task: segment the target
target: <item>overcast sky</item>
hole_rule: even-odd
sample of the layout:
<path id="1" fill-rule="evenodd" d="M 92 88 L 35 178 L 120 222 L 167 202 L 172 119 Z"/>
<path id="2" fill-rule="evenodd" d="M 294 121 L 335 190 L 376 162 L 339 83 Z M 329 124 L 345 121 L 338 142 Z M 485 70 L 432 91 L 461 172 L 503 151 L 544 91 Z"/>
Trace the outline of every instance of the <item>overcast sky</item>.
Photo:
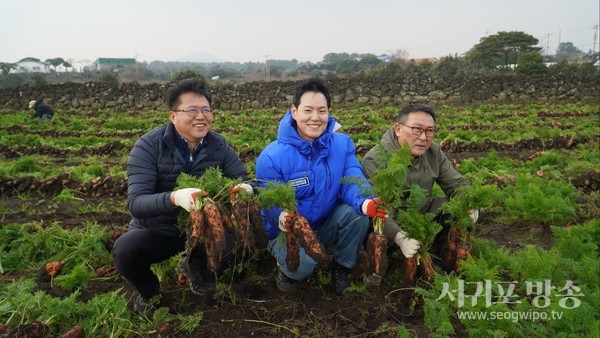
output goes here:
<path id="1" fill-rule="evenodd" d="M 328 53 L 355 53 L 390 54 L 397 50 L 405 50 L 410 58 L 437 57 L 464 53 L 478 43 L 482 37 L 502 31 L 523 31 L 540 40 L 540 46 L 554 54 L 559 42 L 570 42 L 583 51 L 600 49 L 597 36 L 594 45 L 594 26 L 599 24 L 599 0 L 326 0 L 110 0 L 97 1 L 77 0 L 3 0 L 0 6 L 0 62 L 16 62 L 25 57 L 33 57 L 43 60 L 60 57 L 66 60 L 94 60 L 99 57 L 135 58 L 141 61 L 213 61 L 217 60 L 237 62 L 255 61 L 264 62 L 266 58 L 318 62 Z"/>

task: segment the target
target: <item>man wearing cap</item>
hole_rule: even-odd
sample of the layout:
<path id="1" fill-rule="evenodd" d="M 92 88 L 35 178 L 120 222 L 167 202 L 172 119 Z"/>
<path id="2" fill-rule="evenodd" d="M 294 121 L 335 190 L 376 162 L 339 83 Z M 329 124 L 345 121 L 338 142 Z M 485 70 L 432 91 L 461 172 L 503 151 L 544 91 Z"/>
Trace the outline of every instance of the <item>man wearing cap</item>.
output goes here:
<path id="1" fill-rule="evenodd" d="M 54 110 L 41 99 L 39 100 L 33 100 L 29 102 L 29 109 L 34 109 L 35 111 L 31 118 L 40 118 L 41 121 L 49 120 L 53 118 L 54 112 Z"/>

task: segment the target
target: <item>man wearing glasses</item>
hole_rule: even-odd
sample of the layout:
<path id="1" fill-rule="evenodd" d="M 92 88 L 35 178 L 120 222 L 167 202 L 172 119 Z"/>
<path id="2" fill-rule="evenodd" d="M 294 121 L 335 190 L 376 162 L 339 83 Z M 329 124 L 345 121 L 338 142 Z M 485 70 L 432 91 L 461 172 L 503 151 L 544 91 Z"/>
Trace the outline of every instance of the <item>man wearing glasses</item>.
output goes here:
<path id="1" fill-rule="evenodd" d="M 456 195 L 458 187 L 471 185 L 459 172 L 455 170 L 438 144 L 432 141 L 436 132 L 436 117 L 433 107 L 422 104 L 410 104 L 401 109 L 395 124 L 386 131 L 382 137 L 381 143 L 368 151 L 361 163 L 366 177 L 370 178 L 378 168 L 386 164 L 380 162 L 382 158 L 379 154 L 384 150 L 392 154 L 400 150 L 405 143 L 409 146 L 413 159 L 408 171 L 405 187 L 398 187 L 401 189 L 409 187 L 413 184 L 417 184 L 427 192 L 428 199 L 421 210 L 422 213 L 431 213 L 437 215 L 435 220 L 444 227 L 436 236 L 432 250 L 435 256 L 439 257 L 448 236 L 449 227 L 443 214 L 438 213 L 440 206 Z M 421 248 L 420 242 L 407 236 L 400 226 L 389 217 L 384 224 L 384 232 L 389 241 L 397 244 L 406 258 L 412 258 Z M 446 196 L 431 198 L 434 182 L 439 185 Z M 478 217 L 478 210 L 471 210 L 470 215 L 475 223 Z M 442 267 L 448 272 L 448 267 Z"/>
<path id="2" fill-rule="evenodd" d="M 248 181 L 248 173 L 241 160 L 221 135 L 211 130 L 214 118 L 211 106 L 212 96 L 203 78 L 191 78 L 180 81 L 168 91 L 167 103 L 170 122 L 147 133 L 138 140 L 131 151 L 127 164 L 128 185 L 127 206 L 132 216 L 128 230 L 116 240 L 112 252 L 113 259 L 118 272 L 133 285 L 138 293 L 133 307 L 136 312 L 150 314 L 154 301 L 159 292 L 159 280 L 150 265 L 169 259 L 184 250 L 186 238 L 183 226 L 178 225 L 178 216 L 181 210 L 192 211 L 195 205 L 194 195 L 201 191 L 196 187 L 175 190 L 177 177 L 182 173 L 198 176 L 203 175 L 208 168 L 219 167 L 225 177 Z M 213 275 L 208 268 L 204 245 L 200 244 L 193 249 L 188 258 L 181 261 L 180 268 L 189 280 L 192 292 L 198 294 L 210 292 L 214 289 Z M 254 192 L 251 185 L 243 183 L 234 188 Z M 227 232 L 227 246 L 231 248 L 235 239 Z M 222 259 L 228 261 L 232 253 Z"/>

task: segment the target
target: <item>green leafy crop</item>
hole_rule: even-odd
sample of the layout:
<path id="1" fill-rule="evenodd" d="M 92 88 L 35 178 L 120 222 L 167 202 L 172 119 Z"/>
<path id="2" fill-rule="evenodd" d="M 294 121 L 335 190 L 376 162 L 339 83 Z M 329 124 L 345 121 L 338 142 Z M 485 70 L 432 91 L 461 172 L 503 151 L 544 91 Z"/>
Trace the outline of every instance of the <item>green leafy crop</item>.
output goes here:
<path id="1" fill-rule="evenodd" d="M 279 207 L 289 212 L 294 213 L 297 209 L 297 203 L 295 195 L 295 191 L 291 184 L 274 182 L 268 182 L 265 187 L 260 189 L 258 196 L 258 201 L 262 208 L 266 209 L 270 209 L 275 207 Z"/>

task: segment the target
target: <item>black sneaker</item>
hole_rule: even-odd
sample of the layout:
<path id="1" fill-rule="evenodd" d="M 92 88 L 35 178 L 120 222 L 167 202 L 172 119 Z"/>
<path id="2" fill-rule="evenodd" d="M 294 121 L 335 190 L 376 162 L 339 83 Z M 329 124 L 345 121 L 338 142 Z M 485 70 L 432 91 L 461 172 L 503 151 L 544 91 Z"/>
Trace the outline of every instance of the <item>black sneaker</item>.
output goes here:
<path id="1" fill-rule="evenodd" d="M 334 288 L 337 295 L 343 295 L 345 289 L 350 286 L 349 278 L 348 280 L 349 269 L 342 266 L 336 261 L 334 260 L 332 264 L 332 283 Z"/>
<path id="2" fill-rule="evenodd" d="M 142 296 L 138 294 L 135 301 L 133 305 L 134 311 L 140 314 L 143 314 L 147 316 L 151 316 L 155 309 L 155 302 L 157 302 L 152 300 L 154 299 L 146 299 L 142 297 Z"/>
<path id="3" fill-rule="evenodd" d="M 290 278 L 283 273 L 281 269 L 278 269 L 278 273 L 276 279 L 276 285 L 277 289 L 283 292 L 288 292 L 295 291 L 297 288 L 296 281 Z"/>
<path id="4" fill-rule="evenodd" d="M 214 285 L 211 281 L 206 281 L 202 276 L 200 268 L 194 265 L 189 263 L 188 259 L 184 258 L 179 263 L 179 268 L 188 279 L 191 291 L 196 294 L 204 294 L 209 292 L 214 289 Z"/>

